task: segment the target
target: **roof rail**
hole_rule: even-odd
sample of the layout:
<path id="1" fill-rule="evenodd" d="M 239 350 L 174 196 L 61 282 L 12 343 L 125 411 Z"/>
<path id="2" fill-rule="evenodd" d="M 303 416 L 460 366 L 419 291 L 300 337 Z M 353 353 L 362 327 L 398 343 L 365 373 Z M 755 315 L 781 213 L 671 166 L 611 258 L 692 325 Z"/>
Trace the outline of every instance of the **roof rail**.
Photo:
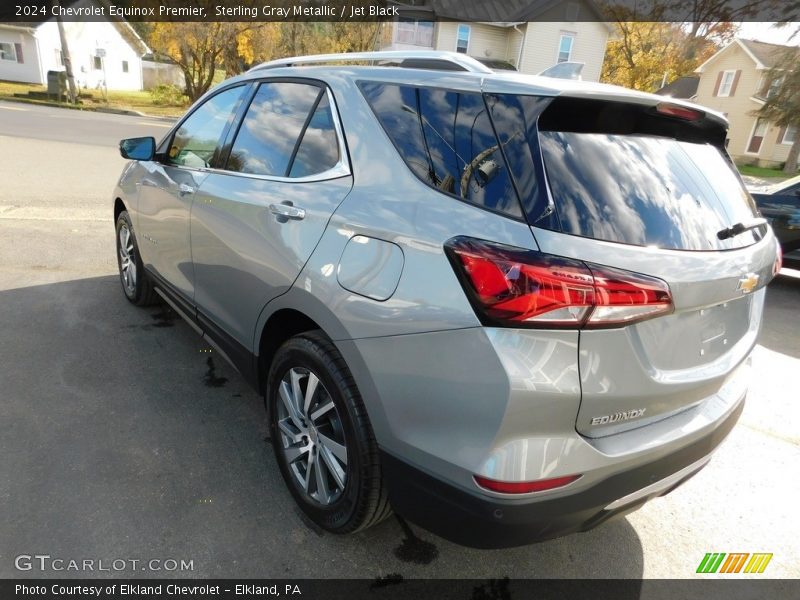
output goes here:
<path id="1" fill-rule="evenodd" d="M 251 68 L 248 72 L 282 67 L 353 61 L 364 61 L 396 63 L 403 67 L 403 62 L 408 61 L 405 67 L 447 70 L 459 70 L 477 73 L 489 74 L 493 71 L 473 58 L 464 54 L 444 51 L 375 51 L 373 52 L 359 52 L 302 56 L 279 59 L 263 63 Z"/>

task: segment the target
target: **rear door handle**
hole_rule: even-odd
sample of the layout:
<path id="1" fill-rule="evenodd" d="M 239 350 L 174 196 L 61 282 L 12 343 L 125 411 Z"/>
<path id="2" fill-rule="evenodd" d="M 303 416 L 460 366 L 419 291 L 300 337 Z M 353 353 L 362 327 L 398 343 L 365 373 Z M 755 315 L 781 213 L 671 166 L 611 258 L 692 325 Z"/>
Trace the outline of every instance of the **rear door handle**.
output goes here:
<path id="1" fill-rule="evenodd" d="M 195 188 L 184 183 L 179 184 L 179 196 L 183 196 L 195 193 Z"/>
<path id="2" fill-rule="evenodd" d="M 270 204 L 269 210 L 280 218 L 299 220 L 305 219 L 306 211 L 302 208 L 286 204 Z"/>

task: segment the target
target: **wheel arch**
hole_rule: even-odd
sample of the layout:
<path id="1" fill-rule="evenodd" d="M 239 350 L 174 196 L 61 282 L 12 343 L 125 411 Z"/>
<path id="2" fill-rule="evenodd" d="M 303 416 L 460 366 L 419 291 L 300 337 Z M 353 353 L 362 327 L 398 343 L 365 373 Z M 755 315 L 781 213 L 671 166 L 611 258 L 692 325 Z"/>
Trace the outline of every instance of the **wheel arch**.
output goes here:
<path id="1" fill-rule="evenodd" d="M 121 212 L 128 210 L 124 202 L 120 197 L 116 197 L 114 201 L 114 222 L 116 222 Z"/>
<path id="2" fill-rule="evenodd" d="M 276 351 L 290 337 L 311 330 L 320 330 L 332 341 L 348 337 L 346 330 L 330 309 L 314 296 L 302 289 L 293 287 L 286 293 L 274 299 L 263 309 L 256 326 L 254 341 L 254 348 L 258 377 L 258 392 L 263 393 L 266 386 L 266 375 Z"/>

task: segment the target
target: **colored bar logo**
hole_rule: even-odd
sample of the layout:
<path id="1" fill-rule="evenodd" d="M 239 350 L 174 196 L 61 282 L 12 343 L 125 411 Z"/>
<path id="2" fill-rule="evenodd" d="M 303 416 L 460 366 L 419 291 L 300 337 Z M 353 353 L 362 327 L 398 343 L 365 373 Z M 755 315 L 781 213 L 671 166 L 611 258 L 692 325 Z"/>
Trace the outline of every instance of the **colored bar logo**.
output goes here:
<path id="1" fill-rule="evenodd" d="M 771 553 L 706 553 L 696 570 L 697 573 L 742 573 L 758 574 L 763 573 L 774 555 Z"/>

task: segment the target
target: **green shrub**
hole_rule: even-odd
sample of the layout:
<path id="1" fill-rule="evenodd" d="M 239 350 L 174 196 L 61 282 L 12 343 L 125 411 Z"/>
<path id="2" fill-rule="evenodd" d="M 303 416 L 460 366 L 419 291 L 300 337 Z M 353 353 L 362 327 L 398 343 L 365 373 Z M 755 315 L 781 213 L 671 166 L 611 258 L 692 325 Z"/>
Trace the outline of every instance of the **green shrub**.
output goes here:
<path id="1" fill-rule="evenodd" d="M 160 106 L 179 106 L 184 105 L 187 99 L 182 89 L 173 84 L 160 84 L 149 90 L 153 104 Z"/>

